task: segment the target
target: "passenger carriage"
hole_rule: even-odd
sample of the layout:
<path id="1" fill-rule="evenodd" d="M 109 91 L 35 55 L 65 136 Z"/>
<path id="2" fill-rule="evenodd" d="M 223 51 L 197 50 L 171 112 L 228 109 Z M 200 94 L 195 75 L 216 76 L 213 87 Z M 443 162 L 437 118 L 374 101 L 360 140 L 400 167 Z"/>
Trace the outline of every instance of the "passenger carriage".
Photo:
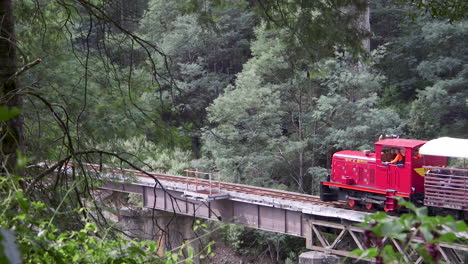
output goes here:
<path id="1" fill-rule="evenodd" d="M 468 211 L 468 140 L 444 137 L 438 139 L 432 140 L 428 142 L 420 148 L 420 153 L 424 155 L 438 156 L 442 157 L 455 158 L 459 159 L 458 163 L 452 164 L 446 167 L 442 166 L 424 166 L 425 174 L 424 191 L 424 205 L 432 207 L 452 209 L 464 211 Z"/>

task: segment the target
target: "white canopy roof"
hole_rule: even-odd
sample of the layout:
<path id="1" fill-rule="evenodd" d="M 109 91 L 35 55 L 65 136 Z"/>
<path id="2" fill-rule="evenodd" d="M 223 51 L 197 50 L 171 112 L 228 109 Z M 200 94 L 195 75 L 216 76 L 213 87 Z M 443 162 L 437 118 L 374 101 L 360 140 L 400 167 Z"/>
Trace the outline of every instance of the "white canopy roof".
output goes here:
<path id="1" fill-rule="evenodd" d="M 437 139 L 431 140 L 429 141 L 420 148 L 419 153 L 423 155 L 440 156 L 462 158 L 468 158 L 468 139 L 463 139 L 446 137 L 442 137 Z"/>

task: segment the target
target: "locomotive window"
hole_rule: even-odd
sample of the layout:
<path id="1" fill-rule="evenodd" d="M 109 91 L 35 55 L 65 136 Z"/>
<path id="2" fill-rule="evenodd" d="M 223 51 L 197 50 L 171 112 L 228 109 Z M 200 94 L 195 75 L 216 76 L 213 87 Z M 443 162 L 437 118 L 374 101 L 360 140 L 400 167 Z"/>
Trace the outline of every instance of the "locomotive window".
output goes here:
<path id="1" fill-rule="evenodd" d="M 404 166 L 405 156 L 405 150 L 404 148 L 390 147 L 383 147 L 382 149 L 381 158 L 381 162 L 386 164 L 390 163 L 396 165 L 400 167 Z M 394 159 L 398 156 L 396 155 L 400 155 L 400 158 L 396 160 Z"/>
<path id="2" fill-rule="evenodd" d="M 415 148 L 413 155 L 413 159 L 417 159 L 415 160 L 422 158 L 422 156 L 419 152 L 419 148 L 417 148 L 416 150 Z"/>
<path id="3" fill-rule="evenodd" d="M 382 150 L 381 157 L 381 161 L 384 162 L 389 162 L 396 156 L 396 152 L 395 150 L 396 148 L 387 147 L 383 147 Z"/>

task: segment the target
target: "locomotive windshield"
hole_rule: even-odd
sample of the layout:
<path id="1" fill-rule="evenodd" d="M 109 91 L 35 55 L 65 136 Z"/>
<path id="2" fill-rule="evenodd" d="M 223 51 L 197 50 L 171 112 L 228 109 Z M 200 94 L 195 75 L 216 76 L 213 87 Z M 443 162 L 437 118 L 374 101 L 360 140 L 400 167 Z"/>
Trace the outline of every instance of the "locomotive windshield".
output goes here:
<path id="1" fill-rule="evenodd" d="M 404 148 L 392 147 L 388 146 L 384 146 L 382 147 L 381 156 L 381 160 L 383 164 L 391 164 L 403 166 L 405 162 L 405 154 L 406 152 Z"/>

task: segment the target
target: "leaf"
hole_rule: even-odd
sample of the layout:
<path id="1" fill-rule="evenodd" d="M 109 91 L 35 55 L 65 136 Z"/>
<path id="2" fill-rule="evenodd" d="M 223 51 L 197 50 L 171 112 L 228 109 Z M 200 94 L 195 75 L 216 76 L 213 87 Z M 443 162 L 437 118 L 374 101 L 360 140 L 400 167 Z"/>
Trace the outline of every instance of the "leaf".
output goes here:
<path id="1" fill-rule="evenodd" d="M 10 109 L 6 106 L 0 106 L 0 121 L 6 121 L 11 119 L 19 115 L 20 114 L 20 110 L 18 108 L 14 107 Z"/>
<path id="2" fill-rule="evenodd" d="M 131 252 L 131 253 L 137 255 L 135 254 L 139 254 L 143 256 L 146 256 L 146 253 L 141 249 L 137 247 L 133 246 L 126 249 Z"/>
<path id="3" fill-rule="evenodd" d="M 384 220 L 388 218 L 388 215 L 386 213 L 382 212 L 378 212 L 374 214 L 370 217 L 373 219 L 379 221 Z"/>
<path id="4" fill-rule="evenodd" d="M 362 258 L 373 258 L 377 256 L 378 254 L 377 248 L 371 248 L 369 249 L 368 249 L 362 252 L 360 256 Z"/>
<path id="5" fill-rule="evenodd" d="M 415 210 L 417 216 L 421 218 L 422 218 L 428 215 L 428 208 L 426 207 L 419 207 L 421 208 L 417 208 L 416 211 Z"/>
<path id="6" fill-rule="evenodd" d="M 187 247 L 187 251 L 188 255 L 190 258 L 193 257 L 194 253 L 194 249 L 191 247 Z"/>
<path id="7" fill-rule="evenodd" d="M 380 229 L 382 237 L 383 236 L 393 236 L 393 235 L 401 233 L 403 231 L 403 227 L 398 223 L 391 221 L 393 222 L 386 222 L 381 224 L 381 229 Z"/>
<path id="8" fill-rule="evenodd" d="M 395 198 L 398 200 L 398 204 L 401 206 L 405 207 L 415 212 L 416 212 L 418 208 L 413 204 L 409 202 L 402 199 L 399 199 L 400 197 Z"/>
<path id="9" fill-rule="evenodd" d="M 453 233 L 451 232 L 447 232 L 449 233 L 446 233 L 439 238 L 437 240 L 441 242 L 445 242 L 450 243 L 455 242 L 453 241 L 457 240 L 457 236 Z"/>
<path id="10" fill-rule="evenodd" d="M 151 252 L 155 251 L 156 247 L 156 243 L 153 242 L 155 241 L 150 241 L 148 248 L 148 251 Z"/>
<path id="11" fill-rule="evenodd" d="M 18 190 L 16 193 L 16 197 L 18 202 L 23 209 L 27 212 L 29 208 L 29 205 L 27 199 L 24 197 L 23 192 L 22 190 Z"/>
<path id="12" fill-rule="evenodd" d="M 431 241 L 435 238 L 434 237 L 432 234 L 430 229 L 426 226 L 421 226 L 419 229 L 419 230 L 423 235 L 426 241 Z"/>
<path id="13" fill-rule="evenodd" d="M 358 249 L 353 250 L 350 254 L 351 255 L 359 255 L 360 256 L 363 252 L 363 250 L 362 250 L 358 248 Z"/>
<path id="14" fill-rule="evenodd" d="M 468 228 L 465 222 L 463 221 L 459 221 L 455 223 L 457 224 L 456 225 L 457 227 L 459 232 L 467 232 L 468 230 Z"/>
<path id="15" fill-rule="evenodd" d="M 382 254 L 385 260 L 385 263 L 393 263 L 392 260 L 395 260 L 402 256 L 397 252 L 395 252 L 394 248 L 390 245 L 386 245 L 383 249 Z"/>
<path id="16" fill-rule="evenodd" d="M 14 218 L 20 220 L 25 220 L 26 218 L 26 214 L 22 213 L 24 214 L 19 214 Z"/>
<path id="17" fill-rule="evenodd" d="M 18 168 L 22 168 L 26 167 L 26 166 L 28 163 L 28 159 L 22 155 L 20 151 L 16 151 L 17 155 L 17 164 L 16 164 Z"/>
<path id="18" fill-rule="evenodd" d="M 413 228 L 414 225 L 419 222 L 413 214 L 403 214 L 400 218 L 399 222 L 403 225 L 405 229 L 409 230 L 409 229 Z"/>
<path id="19" fill-rule="evenodd" d="M 171 255 L 171 259 L 176 262 L 179 260 L 179 255 L 175 253 Z"/>

